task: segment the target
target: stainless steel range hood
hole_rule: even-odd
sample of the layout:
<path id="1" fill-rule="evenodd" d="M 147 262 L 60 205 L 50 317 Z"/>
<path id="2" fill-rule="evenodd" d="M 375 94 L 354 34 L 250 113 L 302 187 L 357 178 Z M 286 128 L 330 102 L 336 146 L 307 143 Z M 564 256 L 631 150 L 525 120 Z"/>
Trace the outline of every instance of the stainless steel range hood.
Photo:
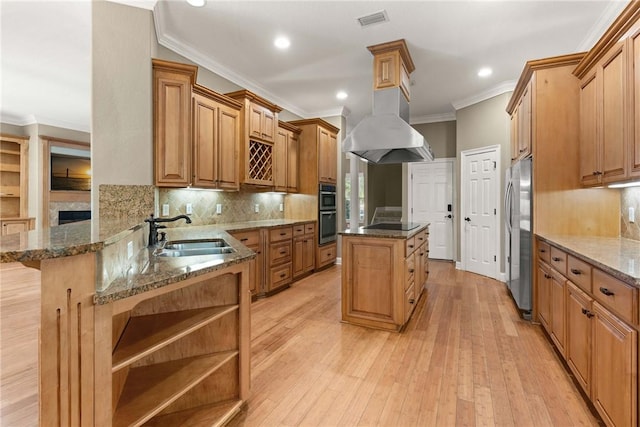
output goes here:
<path id="1" fill-rule="evenodd" d="M 373 97 L 373 114 L 364 118 L 343 141 L 342 152 L 351 152 L 370 162 L 378 164 L 387 164 L 411 162 L 430 161 L 434 158 L 431 148 L 422 135 L 409 125 L 409 104 L 399 86 L 375 91 Z"/>

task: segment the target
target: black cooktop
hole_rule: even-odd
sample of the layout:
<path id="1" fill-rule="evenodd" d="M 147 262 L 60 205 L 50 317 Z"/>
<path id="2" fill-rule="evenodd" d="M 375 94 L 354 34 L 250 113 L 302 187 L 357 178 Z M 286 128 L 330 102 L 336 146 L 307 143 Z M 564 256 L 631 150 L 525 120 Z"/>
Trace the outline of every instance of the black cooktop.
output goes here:
<path id="1" fill-rule="evenodd" d="M 363 227 L 363 229 L 386 230 L 391 230 L 408 231 L 418 227 L 421 224 L 415 223 L 376 223 Z"/>

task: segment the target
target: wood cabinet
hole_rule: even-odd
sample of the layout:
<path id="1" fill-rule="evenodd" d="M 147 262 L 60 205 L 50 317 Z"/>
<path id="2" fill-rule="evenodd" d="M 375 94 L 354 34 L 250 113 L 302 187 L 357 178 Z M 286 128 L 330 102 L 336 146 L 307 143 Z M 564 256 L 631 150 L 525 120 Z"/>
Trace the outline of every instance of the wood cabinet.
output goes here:
<path id="1" fill-rule="evenodd" d="M 191 158 L 192 154 L 191 121 L 191 89 L 195 83 L 198 67 L 189 65 L 155 59 L 152 59 L 153 72 L 154 150 L 154 172 L 156 185 L 166 187 L 185 187 L 191 184 Z"/>
<path id="2" fill-rule="evenodd" d="M 256 256 L 251 265 L 250 264 L 249 279 L 249 288 L 252 298 L 254 298 L 264 293 L 264 245 L 263 230 L 257 229 L 259 230 L 240 231 L 236 232 L 230 232 L 231 235 L 247 247 L 255 252 Z"/>
<path id="3" fill-rule="evenodd" d="M 635 178 L 640 177 L 640 25 L 636 24 L 631 33 L 629 43 L 629 54 L 631 63 L 629 67 L 631 70 L 629 78 L 632 110 L 633 114 L 630 119 L 631 123 L 630 129 L 631 135 L 629 139 L 629 167 L 628 172 L 630 177 Z"/>
<path id="4" fill-rule="evenodd" d="M 240 157 L 240 183 L 251 186 L 274 187 L 275 159 L 274 145 L 276 141 L 276 132 L 278 120 L 278 114 L 281 108 L 265 99 L 247 90 L 239 90 L 225 95 L 240 102 L 243 106 L 240 117 L 241 129 L 239 157 Z"/>
<path id="5" fill-rule="evenodd" d="M 382 238 L 369 236 L 342 234 L 342 321 L 384 330 L 399 331 L 405 326 L 413 312 L 424 287 L 419 281 L 427 278 L 417 272 L 416 267 L 419 263 L 416 256 L 427 242 L 422 243 L 416 248 L 415 235 L 405 238 Z M 415 234 L 423 233 L 422 229 Z"/>
<path id="6" fill-rule="evenodd" d="M 296 279 L 314 271 L 315 267 L 315 223 L 307 223 L 293 226 L 293 253 L 292 270 L 293 278 Z"/>
<path id="7" fill-rule="evenodd" d="M 233 190 L 239 190 L 239 165 L 238 150 L 240 135 L 239 119 L 241 106 L 234 101 L 196 84 L 193 89 L 193 169 L 192 186 L 203 188 L 215 188 Z"/>
<path id="8" fill-rule="evenodd" d="M 318 172 L 319 182 L 337 184 L 337 135 L 322 127 L 318 127 Z"/>
<path id="9" fill-rule="evenodd" d="M 626 178 L 628 166 L 627 162 L 628 134 L 626 130 L 627 120 L 625 116 L 628 89 L 627 80 L 627 42 L 621 41 L 599 62 L 591 72 L 581 79 L 580 114 L 581 131 L 580 138 L 580 176 L 582 184 L 586 186 L 597 185 L 618 181 Z"/>
<path id="10" fill-rule="evenodd" d="M 21 232 L 32 230 L 34 227 L 34 222 L 35 222 L 33 218 L 24 218 L 20 219 L 8 219 L 4 220 L 0 219 L 0 235 L 6 235 Z"/>
<path id="11" fill-rule="evenodd" d="M 335 242 L 316 247 L 316 269 L 319 269 L 327 267 L 335 263 L 337 258 L 337 244 L 338 243 Z"/>
<path id="12" fill-rule="evenodd" d="M 197 67 L 185 64 L 153 59 L 154 105 L 154 163 L 155 185 L 162 187 L 192 187 L 235 190 L 239 189 L 239 174 L 238 149 L 240 134 L 240 112 L 242 105 L 236 101 L 196 84 Z"/>
<path id="13" fill-rule="evenodd" d="M 638 345 L 637 335 L 638 319 L 638 289 L 615 278 L 585 261 L 569 254 L 566 263 L 562 262 L 564 251 L 538 239 L 538 248 L 550 253 L 551 260 L 558 259 L 552 268 L 540 260 L 537 285 L 538 318 L 549 334 L 558 351 L 564 356 L 577 381 L 590 399 L 608 426 L 636 426 L 638 406 L 638 361 L 637 357 Z M 564 313 L 564 326 L 559 320 L 562 315 L 557 313 Z M 566 268 L 563 273 L 555 268 Z M 559 283 L 564 283 L 564 292 Z M 573 280 L 565 280 L 567 276 Z"/>
<path id="14" fill-rule="evenodd" d="M 29 138 L 4 134 L 0 136 L 0 219 L 23 219 L 27 216 L 28 172 L 28 146 Z M 2 226 L 2 233 L 9 229 L 9 222 L 6 227 Z"/>
<path id="15" fill-rule="evenodd" d="M 370 46 L 366 47 L 374 56 L 373 70 L 374 82 L 374 90 L 399 87 L 408 101 L 410 100 L 410 80 L 409 75 L 415 70 L 415 66 L 410 55 L 404 39 L 394 41 Z"/>
<path id="16" fill-rule="evenodd" d="M 288 287 L 291 282 L 293 277 L 292 272 L 293 230 L 292 226 L 286 226 L 269 229 L 268 234 L 267 258 L 269 268 L 267 276 L 266 293 L 272 293 Z"/>
<path id="17" fill-rule="evenodd" d="M 525 87 L 514 110 L 511 114 L 511 160 L 515 161 L 531 155 L 532 122 L 531 118 L 532 112 L 532 88 L 535 75 L 533 75 Z"/>
<path id="18" fill-rule="evenodd" d="M 301 130 L 293 125 L 280 121 L 277 132 L 277 136 L 274 149 L 274 166 L 275 170 L 274 177 L 274 190 L 286 192 L 298 192 L 298 167 L 299 137 Z"/>

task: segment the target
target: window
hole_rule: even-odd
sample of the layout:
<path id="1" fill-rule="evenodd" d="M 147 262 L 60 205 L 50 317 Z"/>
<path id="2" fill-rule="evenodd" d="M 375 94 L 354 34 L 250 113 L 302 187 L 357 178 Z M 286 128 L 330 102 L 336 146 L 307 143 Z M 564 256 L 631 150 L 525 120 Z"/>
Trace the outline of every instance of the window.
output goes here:
<path id="1" fill-rule="evenodd" d="M 364 225 L 365 219 L 365 181 L 363 172 L 358 172 L 358 179 L 358 224 Z M 345 214 L 347 227 L 350 227 L 351 211 L 351 179 L 350 174 L 348 171 L 345 175 Z"/>

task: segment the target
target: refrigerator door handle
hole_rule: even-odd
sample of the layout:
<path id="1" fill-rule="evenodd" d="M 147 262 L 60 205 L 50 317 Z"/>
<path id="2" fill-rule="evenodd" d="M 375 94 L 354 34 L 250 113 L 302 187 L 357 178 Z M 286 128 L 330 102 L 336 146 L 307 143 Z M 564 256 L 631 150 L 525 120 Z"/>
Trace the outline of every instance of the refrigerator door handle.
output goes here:
<path id="1" fill-rule="evenodd" d="M 509 181 L 506 188 L 505 192 L 504 203 L 504 220 L 507 228 L 510 233 L 512 232 L 511 213 L 511 206 L 513 187 L 513 182 Z"/>

